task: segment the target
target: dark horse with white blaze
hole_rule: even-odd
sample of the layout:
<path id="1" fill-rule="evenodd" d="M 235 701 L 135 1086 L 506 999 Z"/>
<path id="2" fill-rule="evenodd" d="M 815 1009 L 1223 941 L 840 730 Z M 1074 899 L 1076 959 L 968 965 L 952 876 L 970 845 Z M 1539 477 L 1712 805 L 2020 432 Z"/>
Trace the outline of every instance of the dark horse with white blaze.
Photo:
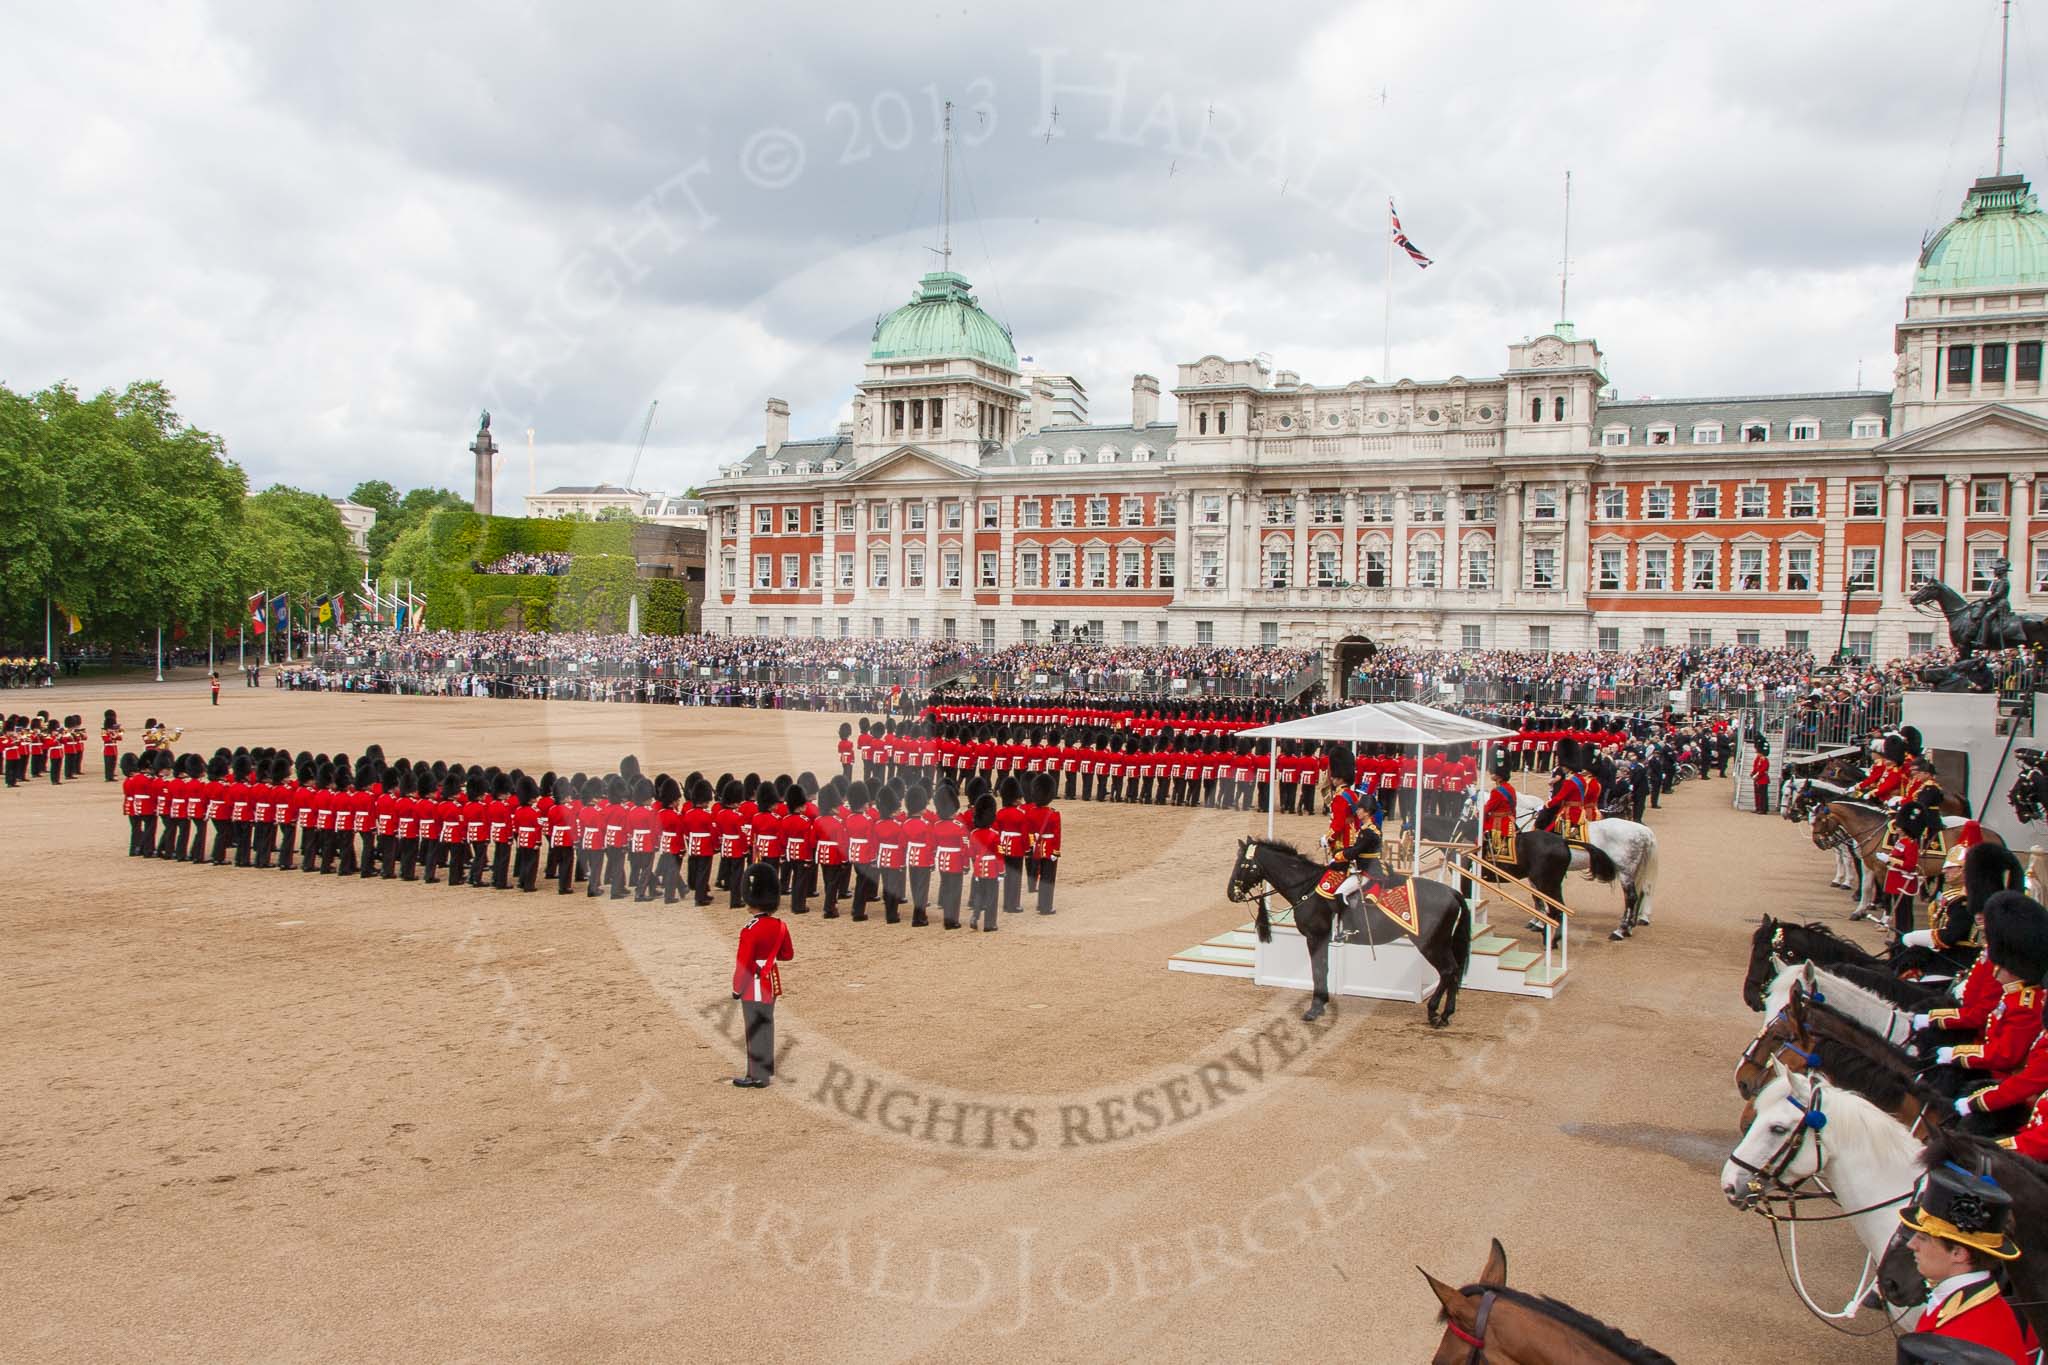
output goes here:
<path id="1" fill-rule="evenodd" d="M 1326 865 L 1277 840 L 1243 838 L 1225 893 L 1234 903 L 1257 899 L 1256 930 L 1261 943 L 1273 941 L 1266 895 L 1277 893 L 1292 907 L 1295 925 L 1306 940 L 1312 972 L 1313 1000 L 1302 1019 L 1315 1021 L 1329 1005 L 1328 952 L 1339 910 L 1337 901 L 1316 891 Z M 1410 934 L 1386 914 L 1367 906 L 1362 916 L 1346 914 L 1347 940 L 1386 946 L 1407 939 L 1438 973 L 1438 986 L 1425 1003 L 1431 1027 L 1443 1027 L 1454 1014 L 1460 985 L 1471 955 L 1472 921 L 1466 898 L 1450 886 L 1432 880 L 1381 873 L 1382 886 L 1408 888 L 1418 928 Z"/>

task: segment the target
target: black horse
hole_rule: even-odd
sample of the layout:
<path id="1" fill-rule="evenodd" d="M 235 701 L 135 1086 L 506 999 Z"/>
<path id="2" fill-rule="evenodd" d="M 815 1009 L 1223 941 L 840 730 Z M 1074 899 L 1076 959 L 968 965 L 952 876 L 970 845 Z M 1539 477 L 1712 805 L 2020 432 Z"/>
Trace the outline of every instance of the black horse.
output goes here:
<path id="1" fill-rule="evenodd" d="M 1316 888 L 1326 865 L 1278 840 L 1242 838 L 1225 895 L 1235 903 L 1257 898 L 1256 929 L 1260 942 L 1271 942 L 1271 927 L 1266 894 L 1279 893 L 1293 909 L 1294 923 L 1307 942 L 1312 971 L 1313 1000 L 1302 1019 L 1317 1020 L 1329 1005 L 1328 952 L 1339 908 L 1335 899 L 1319 895 Z M 1470 958 L 1472 919 L 1465 897 L 1451 887 L 1429 879 L 1382 874 L 1382 884 L 1407 887 L 1416 915 L 1419 931 L 1411 935 L 1383 914 L 1369 910 L 1362 919 L 1346 914 L 1346 940 L 1382 945 L 1408 939 L 1438 974 L 1438 986 L 1425 1003 L 1431 1027 L 1444 1027 L 1455 1012 L 1458 993 Z"/>
<path id="2" fill-rule="evenodd" d="M 1890 972 L 1887 958 L 1876 956 L 1818 923 L 1805 923 L 1775 919 L 1765 914 L 1754 934 L 1741 997 L 1750 1009 L 1760 1011 L 1765 1004 L 1765 993 L 1780 963 L 1810 962 L 1825 967 L 1846 963 Z"/>

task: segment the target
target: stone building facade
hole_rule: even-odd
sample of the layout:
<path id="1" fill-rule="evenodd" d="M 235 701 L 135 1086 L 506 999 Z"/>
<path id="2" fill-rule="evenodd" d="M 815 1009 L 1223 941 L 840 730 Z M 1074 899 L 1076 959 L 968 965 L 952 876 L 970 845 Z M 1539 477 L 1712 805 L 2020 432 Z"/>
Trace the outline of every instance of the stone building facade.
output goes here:
<path id="1" fill-rule="evenodd" d="M 2048 441 L 2040 357 L 2048 332 L 2048 225 L 2022 177 L 1978 180 L 1958 216 L 1923 248 L 1893 343 L 1897 364 L 1889 390 L 1616 402 L 1599 345 L 1567 322 L 1509 345 L 1497 375 L 1316 384 L 1257 360 L 1205 355 L 1175 367 L 1175 420 L 1160 421 L 1158 380 L 1133 377 L 1130 421 L 1119 425 L 1036 425 L 1012 340 L 953 272 L 925 275 L 909 303 L 879 321 L 848 424 L 828 438 L 789 440 L 787 403 L 768 399 L 765 439 L 704 490 L 710 522 L 705 630 L 813 636 L 953 636 L 996 645 L 1084 632 L 1111 643 L 1330 644 L 1347 638 L 1445 648 L 1629 649 L 1648 644 L 1749 643 L 1896 656 L 1945 641 L 1944 624 L 1907 600 L 1926 577 L 1981 592 L 2000 558 L 2011 559 L 2014 606 L 2048 592 Z"/>

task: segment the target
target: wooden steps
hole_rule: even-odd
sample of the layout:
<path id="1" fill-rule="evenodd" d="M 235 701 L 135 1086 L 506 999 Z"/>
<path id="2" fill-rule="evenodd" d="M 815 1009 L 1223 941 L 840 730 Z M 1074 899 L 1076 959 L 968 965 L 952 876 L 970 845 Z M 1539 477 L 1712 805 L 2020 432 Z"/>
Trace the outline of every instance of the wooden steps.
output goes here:
<path id="1" fill-rule="evenodd" d="M 1494 932 L 1483 905 L 1474 909 L 1475 925 L 1470 960 L 1463 984 L 1465 988 L 1546 998 L 1552 998 L 1566 973 L 1545 970 L 1540 942 L 1533 946 L 1514 935 Z M 1168 970 L 1207 975 L 1252 979 L 1256 973 L 1258 944 L 1254 923 L 1247 922 L 1173 955 L 1168 961 Z M 1297 933 L 1288 911 L 1275 915 L 1271 927 L 1276 938 Z"/>

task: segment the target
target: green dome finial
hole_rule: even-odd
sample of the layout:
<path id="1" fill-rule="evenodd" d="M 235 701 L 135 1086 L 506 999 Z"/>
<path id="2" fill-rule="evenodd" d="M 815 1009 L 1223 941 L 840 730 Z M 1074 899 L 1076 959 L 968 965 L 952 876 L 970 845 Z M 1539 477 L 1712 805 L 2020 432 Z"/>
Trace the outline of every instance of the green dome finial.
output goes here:
<path id="1" fill-rule="evenodd" d="M 2024 175 L 2003 175 L 1978 179 L 1968 191 L 1960 214 L 1928 240 L 1921 253 L 1911 292 L 1915 294 L 2048 285 L 2048 215 L 2044 215 Z"/>
<path id="2" fill-rule="evenodd" d="M 909 303 L 880 318 L 874 330 L 871 360 L 962 357 L 981 360 L 1015 372 L 1019 364 L 1009 331 L 981 309 L 966 278 L 950 270 L 924 274 Z"/>

